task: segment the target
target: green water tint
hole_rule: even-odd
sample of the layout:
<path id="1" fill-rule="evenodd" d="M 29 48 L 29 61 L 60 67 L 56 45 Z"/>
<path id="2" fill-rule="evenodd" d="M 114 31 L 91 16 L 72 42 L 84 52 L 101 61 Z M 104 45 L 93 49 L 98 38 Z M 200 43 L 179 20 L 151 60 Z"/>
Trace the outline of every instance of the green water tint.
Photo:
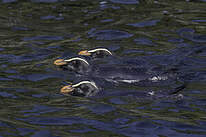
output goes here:
<path id="1" fill-rule="evenodd" d="M 205 59 L 206 55 L 206 50 L 205 46 L 206 40 L 205 12 L 206 3 L 202 1 L 195 1 L 187 2 L 183 0 L 175 1 L 164 0 L 156 1 L 150 0 L 137 2 L 130 0 L 137 4 L 126 4 L 124 0 L 102 1 L 78 0 L 76 1 L 67 1 L 47 3 L 25 1 L 8 2 L 2 1 L 0 5 L 0 103 L 1 110 L 0 115 L 0 136 L 98 136 L 190 136 L 205 136 L 206 132 L 205 123 L 206 123 L 205 108 L 205 88 L 206 75 L 205 71 L 206 63 Z M 115 87 L 105 88 L 103 92 L 110 92 L 115 94 L 112 96 L 106 96 L 90 98 L 85 98 L 60 95 L 58 90 L 63 86 L 62 82 L 67 81 L 76 82 L 76 75 L 59 70 L 53 65 L 53 61 L 62 56 L 74 56 L 81 50 L 97 48 L 95 47 L 105 47 L 111 50 L 115 55 L 124 59 L 137 58 L 144 61 L 149 64 L 170 68 L 177 67 L 179 73 L 184 77 L 182 79 L 188 83 L 187 87 L 181 93 L 184 98 L 172 97 L 153 98 L 147 97 L 141 97 L 130 95 L 118 96 L 118 93 L 126 92 L 131 93 L 136 92 L 140 93 L 153 90 L 157 91 L 161 90 L 161 87 L 143 87 L 123 85 Z"/>

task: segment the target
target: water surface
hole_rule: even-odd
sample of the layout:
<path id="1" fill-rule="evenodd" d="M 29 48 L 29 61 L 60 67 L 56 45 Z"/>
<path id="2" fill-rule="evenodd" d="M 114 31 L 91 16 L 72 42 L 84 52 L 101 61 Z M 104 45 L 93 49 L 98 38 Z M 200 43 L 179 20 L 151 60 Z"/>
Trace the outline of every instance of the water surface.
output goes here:
<path id="1" fill-rule="evenodd" d="M 46 137 L 75 136 L 106 136 L 133 137 L 140 136 L 169 137 L 173 136 L 182 137 L 202 137 L 206 135 L 206 88 L 205 84 L 206 80 L 206 13 L 205 9 L 206 5 L 205 0 L 199 0 L 195 1 L 189 0 L 181 0 L 177 1 L 165 0 L 161 0 L 157 1 L 153 0 L 144 1 L 140 0 L 92 0 L 28 0 L 24 1 L 16 0 L 2 0 L 0 4 L 0 103 L 1 110 L 0 115 L 0 136 L 4 137 L 11 136 L 30 136 L 35 137 L 42 136 Z M 53 61 L 59 57 L 74 56 L 82 49 L 91 49 L 97 47 L 105 47 L 109 49 L 125 63 L 136 65 L 151 67 L 156 66 L 171 69 L 175 69 L 180 75 L 180 81 L 187 82 L 187 87 L 177 95 L 157 97 L 147 96 L 147 93 L 153 90 L 158 93 L 167 89 L 167 87 L 173 87 L 173 82 L 169 83 L 165 86 L 146 86 L 122 85 L 114 86 L 106 85 L 103 91 L 105 93 L 101 97 L 87 98 L 65 96 L 59 93 L 59 89 L 64 85 L 65 81 L 76 82 L 81 79 L 72 73 L 62 71 L 53 65 Z"/>

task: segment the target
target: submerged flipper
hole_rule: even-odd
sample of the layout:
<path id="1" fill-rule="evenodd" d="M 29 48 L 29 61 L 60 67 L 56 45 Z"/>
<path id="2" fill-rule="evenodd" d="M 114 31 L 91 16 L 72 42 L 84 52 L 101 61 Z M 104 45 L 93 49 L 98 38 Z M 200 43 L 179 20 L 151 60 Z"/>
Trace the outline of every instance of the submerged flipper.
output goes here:
<path id="1" fill-rule="evenodd" d="M 186 85 L 185 83 L 181 85 L 172 89 L 168 90 L 164 90 L 157 92 L 153 91 L 155 92 L 150 92 L 153 93 L 149 95 L 152 95 L 154 97 L 160 98 L 163 97 L 172 97 L 178 95 L 180 95 L 179 91 L 180 93 L 184 88 L 185 90 L 187 83 Z"/>
<path id="2" fill-rule="evenodd" d="M 171 95 L 176 94 L 183 90 L 184 89 L 185 89 L 187 84 L 185 83 L 181 85 L 180 86 L 175 88 L 168 92 L 168 95 Z"/>

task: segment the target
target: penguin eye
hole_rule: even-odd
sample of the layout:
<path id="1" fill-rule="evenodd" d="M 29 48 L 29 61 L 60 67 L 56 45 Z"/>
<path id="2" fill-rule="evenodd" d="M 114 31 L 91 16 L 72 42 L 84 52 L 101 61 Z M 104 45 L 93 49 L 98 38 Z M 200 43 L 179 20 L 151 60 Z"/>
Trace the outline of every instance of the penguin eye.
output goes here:
<path id="1" fill-rule="evenodd" d="M 94 57 L 98 57 L 100 53 L 101 52 L 97 51 L 93 53 L 92 56 Z"/>
<path id="2" fill-rule="evenodd" d="M 99 55 L 100 53 L 100 51 L 96 51 L 98 52 L 95 54 Z"/>
<path id="3" fill-rule="evenodd" d="M 101 57 L 105 56 L 104 55 L 104 52 L 102 51 L 98 51 L 97 55 Z"/>
<path id="4" fill-rule="evenodd" d="M 73 65 L 77 64 L 77 61 L 73 61 L 72 63 Z"/>

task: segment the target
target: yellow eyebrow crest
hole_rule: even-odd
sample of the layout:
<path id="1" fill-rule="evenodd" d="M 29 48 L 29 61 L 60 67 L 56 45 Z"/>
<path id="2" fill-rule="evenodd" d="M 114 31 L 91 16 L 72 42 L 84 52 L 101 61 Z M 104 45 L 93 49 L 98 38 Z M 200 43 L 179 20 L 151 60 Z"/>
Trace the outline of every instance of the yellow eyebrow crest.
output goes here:
<path id="1" fill-rule="evenodd" d="M 111 55 L 113 54 L 107 49 L 103 48 L 99 48 L 97 49 L 89 50 L 88 52 L 90 53 L 98 51 L 105 51 Z"/>
<path id="2" fill-rule="evenodd" d="M 74 85 L 72 85 L 73 88 L 77 87 L 82 84 L 90 84 L 96 88 L 97 90 L 98 88 L 94 82 L 88 81 L 83 81 L 81 82 L 80 82 Z"/>

